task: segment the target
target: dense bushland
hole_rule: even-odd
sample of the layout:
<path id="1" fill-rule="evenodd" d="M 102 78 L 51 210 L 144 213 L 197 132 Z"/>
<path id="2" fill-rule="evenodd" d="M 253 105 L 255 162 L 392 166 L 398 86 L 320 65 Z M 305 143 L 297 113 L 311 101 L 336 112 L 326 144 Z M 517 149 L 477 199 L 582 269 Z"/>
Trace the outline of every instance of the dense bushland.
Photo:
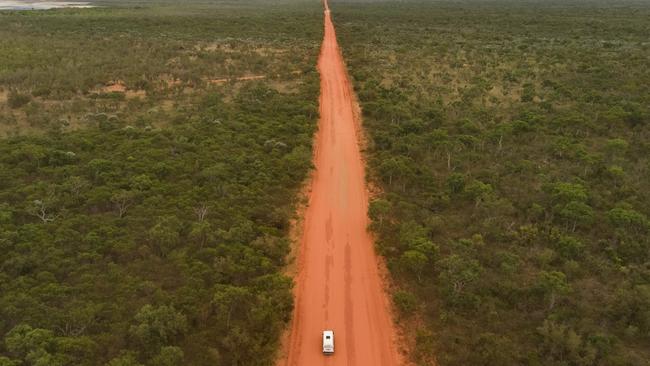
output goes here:
<path id="1" fill-rule="evenodd" d="M 612 4 L 582 2 L 473 2 L 332 3 L 339 38 L 361 102 L 369 143 L 367 151 L 372 179 L 382 192 L 369 206 L 379 251 L 385 256 L 398 289 L 393 297 L 403 322 L 412 326 L 413 360 L 428 365 L 436 357 L 439 365 L 646 365 L 650 356 L 650 143 L 650 46 L 648 42 L 650 6 L 625 1 Z"/>
<path id="2" fill-rule="evenodd" d="M 11 37 L 0 36 L 0 86 L 9 93 L 3 122 L 19 112 L 38 116 L 42 123 L 0 141 L 0 365 L 132 365 L 272 365 L 281 330 L 290 316 L 292 305 L 291 279 L 281 274 L 289 248 L 288 226 L 299 187 L 310 168 L 312 137 L 317 116 L 318 76 L 315 65 L 322 24 L 319 4 L 285 4 L 286 10 L 257 3 L 257 8 L 233 5 L 229 7 L 194 6 L 0 13 L 0 33 Z M 114 79 L 127 89 L 92 98 L 92 89 Z M 263 80 L 208 83 L 208 78 L 244 76 L 254 72 L 268 76 Z M 61 112 L 83 122 L 74 128 L 56 119 Z M 176 81 L 172 86 L 156 87 L 167 73 Z M 130 90 L 144 90 L 135 97 L 128 94 Z"/>

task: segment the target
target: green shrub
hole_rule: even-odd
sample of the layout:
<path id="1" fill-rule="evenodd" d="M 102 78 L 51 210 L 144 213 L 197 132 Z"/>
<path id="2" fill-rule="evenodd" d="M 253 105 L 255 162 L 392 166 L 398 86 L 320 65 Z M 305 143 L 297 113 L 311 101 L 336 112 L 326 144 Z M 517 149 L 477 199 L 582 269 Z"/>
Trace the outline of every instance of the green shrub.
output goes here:
<path id="1" fill-rule="evenodd" d="M 393 294 L 393 302 L 401 315 L 408 316 L 414 313 L 418 305 L 418 301 L 416 296 L 411 293 L 407 291 L 399 290 Z"/>
<path id="2" fill-rule="evenodd" d="M 27 104 L 31 101 L 31 96 L 27 94 L 20 93 L 16 91 L 11 91 L 8 95 L 7 100 L 7 104 L 13 109 L 17 109 Z"/>

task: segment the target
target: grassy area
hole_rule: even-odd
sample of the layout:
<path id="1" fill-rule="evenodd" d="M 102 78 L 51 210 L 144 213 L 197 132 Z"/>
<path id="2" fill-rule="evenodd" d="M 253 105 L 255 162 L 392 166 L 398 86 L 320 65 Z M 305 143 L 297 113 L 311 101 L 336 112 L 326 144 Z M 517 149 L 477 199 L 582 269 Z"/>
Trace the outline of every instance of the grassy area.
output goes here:
<path id="1" fill-rule="evenodd" d="M 650 144 L 650 79 L 649 6 L 641 2 L 565 2 L 461 1 L 357 3 L 337 1 L 331 4 L 338 34 L 362 107 L 369 140 L 368 155 L 372 181 L 382 191 L 369 207 L 379 246 L 399 289 L 393 297 L 411 339 L 413 359 L 420 364 L 469 365 L 646 365 L 650 355 L 650 193 Z"/>
<path id="2" fill-rule="evenodd" d="M 0 365 L 272 365 L 280 333 L 292 310 L 291 281 L 280 273 L 289 249 L 288 226 L 299 187 L 311 166 L 311 143 L 317 115 L 318 77 L 315 67 L 322 29 L 321 8 L 317 2 L 128 4 L 94 9 L 75 9 L 29 12 L 0 12 L 0 130 L 5 137 L 0 140 Z"/>

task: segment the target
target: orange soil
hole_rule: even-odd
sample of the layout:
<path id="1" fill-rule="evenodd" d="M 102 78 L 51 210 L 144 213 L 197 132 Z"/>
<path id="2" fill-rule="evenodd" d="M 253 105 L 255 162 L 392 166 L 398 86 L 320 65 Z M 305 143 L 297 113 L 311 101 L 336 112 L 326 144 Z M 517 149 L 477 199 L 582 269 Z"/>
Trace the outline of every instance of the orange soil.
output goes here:
<path id="1" fill-rule="evenodd" d="M 117 81 L 104 87 L 102 89 L 103 92 L 126 92 L 127 89 L 123 82 L 119 81 Z"/>
<path id="2" fill-rule="evenodd" d="M 124 93 L 127 99 L 132 99 L 138 97 L 142 98 L 146 97 L 146 91 L 142 90 L 129 90 L 126 86 L 122 81 L 118 80 L 110 83 L 102 88 L 95 90 L 95 92 L 108 93 L 118 92 L 119 93 Z"/>
<path id="3" fill-rule="evenodd" d="M 368 194 L 364 179 L 364 165 L 360 151 L 360 143 L 354 111 L 356 106 L 342 57 L 337 42 L 328 6 L 325 0 L 325 34 L 318 65 L 321 76 L 320 125 L 316 138 L 315 159 L 316 170 L 311 181 L 311 190 L 302 233 L 295 292 L 296 304 L 287 354 L 279 363 L 286 366 L 347 365 L 391 366 L 403 364 L 397 349 L 398 336 L 391 318 L 389 301 L 384 291 L 372 239 L 367 230 L 367 216 Z M 322 332 L 326 329 L 333 329 L 335 334 L 335 354 L 329 357 L 322 354 Z"/>

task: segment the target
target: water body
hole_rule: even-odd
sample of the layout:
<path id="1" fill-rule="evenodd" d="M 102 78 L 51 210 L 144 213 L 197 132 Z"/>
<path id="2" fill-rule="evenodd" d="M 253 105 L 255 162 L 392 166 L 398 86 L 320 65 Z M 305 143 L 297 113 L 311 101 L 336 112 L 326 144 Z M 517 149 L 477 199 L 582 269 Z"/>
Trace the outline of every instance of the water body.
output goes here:
<path id="1" fill-rule="evenodd" d="M 43 10 L 61 8 L 89 8 L 95 7 L 88 2 L 75 2 L 41 1 L 32 1 L 10 0 L 0 0 L 0 10 Z"/>

